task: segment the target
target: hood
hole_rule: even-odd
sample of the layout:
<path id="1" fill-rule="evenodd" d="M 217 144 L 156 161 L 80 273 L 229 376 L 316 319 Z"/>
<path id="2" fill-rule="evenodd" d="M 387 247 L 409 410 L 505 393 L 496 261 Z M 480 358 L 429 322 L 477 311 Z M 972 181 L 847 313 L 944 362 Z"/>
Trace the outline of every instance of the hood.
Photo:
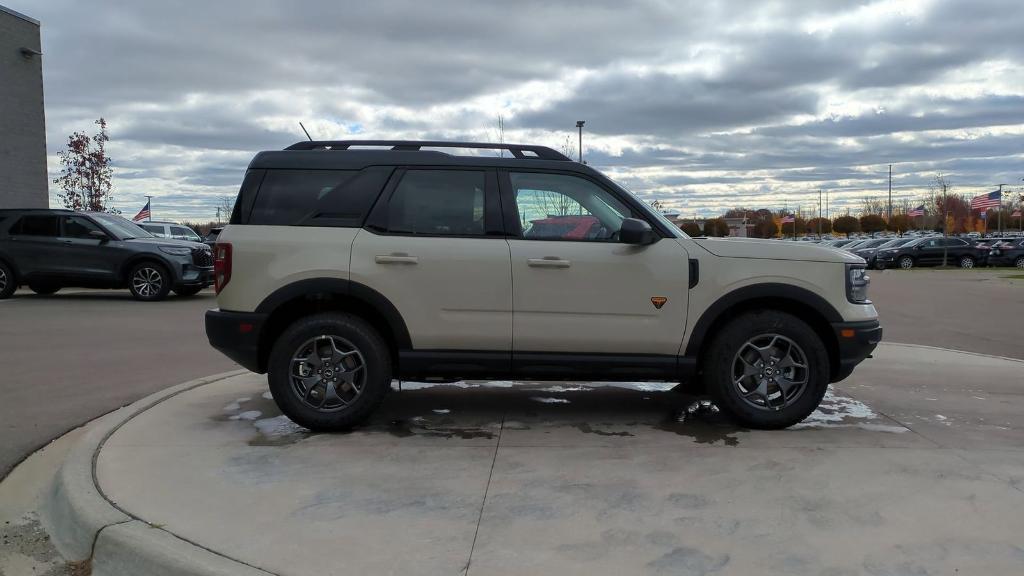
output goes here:
<path id="1" fill-rule="evenodd" d="M 156 237 L 146 238 L 138 237 L 140 238 L 133 238 L 130 240 L 125 240 L 125 242 L 150 244 L 154 245 L 177 246 L 188 247 L 192 249 L 209 249 L 209 246 L 203 243 L 183 240 Z"/>
<path id="2" fill-rule="evenodd" d="M 860 257 L 842 250 L 825 247 L 806 242 L 744 238 L 700 238 L 693 241 L 713 254 L 722 257 L 823 262 L 848 263 L 862 263 L 866 262 Z"/>

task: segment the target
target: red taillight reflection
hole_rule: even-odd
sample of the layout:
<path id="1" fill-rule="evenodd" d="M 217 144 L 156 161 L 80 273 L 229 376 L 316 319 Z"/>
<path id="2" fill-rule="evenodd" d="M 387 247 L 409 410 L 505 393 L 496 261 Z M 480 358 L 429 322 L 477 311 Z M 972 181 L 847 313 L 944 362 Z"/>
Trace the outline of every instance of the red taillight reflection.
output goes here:
<path id="1" fill-rule="evenodd" d="M 232 263 L 232 245 L 229 243 L 216 243 L 214 249 L 214 279 L 215 291 L 218 295 L 231 279 Z"/>

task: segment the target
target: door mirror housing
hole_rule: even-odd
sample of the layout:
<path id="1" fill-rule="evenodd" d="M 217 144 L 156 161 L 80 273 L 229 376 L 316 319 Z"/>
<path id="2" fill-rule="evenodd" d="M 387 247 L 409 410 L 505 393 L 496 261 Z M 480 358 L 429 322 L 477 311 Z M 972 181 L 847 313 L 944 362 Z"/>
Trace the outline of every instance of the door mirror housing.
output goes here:
<path id="1" fill-rule="evenodd" d="M 98 230 L 89 230 L 89 236 L 95 239 L 99 239 L 101 243 L 109 241 L 109 236 L 105 232 Z"/>
<path id="2" fill-rule="evenodd" d="M 619 234 L 620 241 L 625 244 L 644 245 L 652 244 L 657 238 L 649 223 L 643 220 L 634 218 L 627 218 L 622 221 Z"/>

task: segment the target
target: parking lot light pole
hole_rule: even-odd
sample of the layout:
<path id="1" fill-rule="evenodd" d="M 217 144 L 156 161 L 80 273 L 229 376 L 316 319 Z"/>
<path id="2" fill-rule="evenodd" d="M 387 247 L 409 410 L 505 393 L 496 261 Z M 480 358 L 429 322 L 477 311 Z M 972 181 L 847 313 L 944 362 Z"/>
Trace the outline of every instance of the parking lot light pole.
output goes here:
<path id="1" fill-rule="evenodd" d="M 583 120 L 576 121 L 576 126 L 578 129 L 578 148 L 579 146 L 578 154 L 579 162 L 582 163 L 582 128 L 586 122 Z"/>
<path id="2" fill-rule="evenodd" d="M 144 195 L 147 199 L 147 206 L 149 206 L 150 210 L 150 212 L 147 218 L 147 221 L 152 221 L 152 208 L 151 201 L 152 195 Z"/>

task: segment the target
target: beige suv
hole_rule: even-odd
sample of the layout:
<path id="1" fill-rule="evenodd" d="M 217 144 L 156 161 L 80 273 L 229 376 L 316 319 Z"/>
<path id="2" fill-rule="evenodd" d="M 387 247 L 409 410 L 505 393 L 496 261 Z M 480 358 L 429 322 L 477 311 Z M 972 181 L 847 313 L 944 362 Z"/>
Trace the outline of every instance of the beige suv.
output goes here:
<path id="1" fill-rule="evenodd" d="M 817 407 L 829 383 L 844 379 L 874 348 L 882 336 L 875 308 L 868 299 L 864 260 L 848 253 L 812 245 L 776 241 L 690 238 L 650 207 L 594 169 L 540 146 L 404 141 L 311 141 L 256 155 L 245 176 L 232 216 L 215 247 L 215 280 L 219 308 L 206 313 L 206 329 L 211 344 L 244 367 L 268 375 L 270 391 L 286 416 L 315 431 L 343 429 L 360 422 L 381 402 L 393 379 L 663 380 L 686 383 L 686 389 L 706 393 L 744 426 L 779 429 L 801 421 Z"/>

